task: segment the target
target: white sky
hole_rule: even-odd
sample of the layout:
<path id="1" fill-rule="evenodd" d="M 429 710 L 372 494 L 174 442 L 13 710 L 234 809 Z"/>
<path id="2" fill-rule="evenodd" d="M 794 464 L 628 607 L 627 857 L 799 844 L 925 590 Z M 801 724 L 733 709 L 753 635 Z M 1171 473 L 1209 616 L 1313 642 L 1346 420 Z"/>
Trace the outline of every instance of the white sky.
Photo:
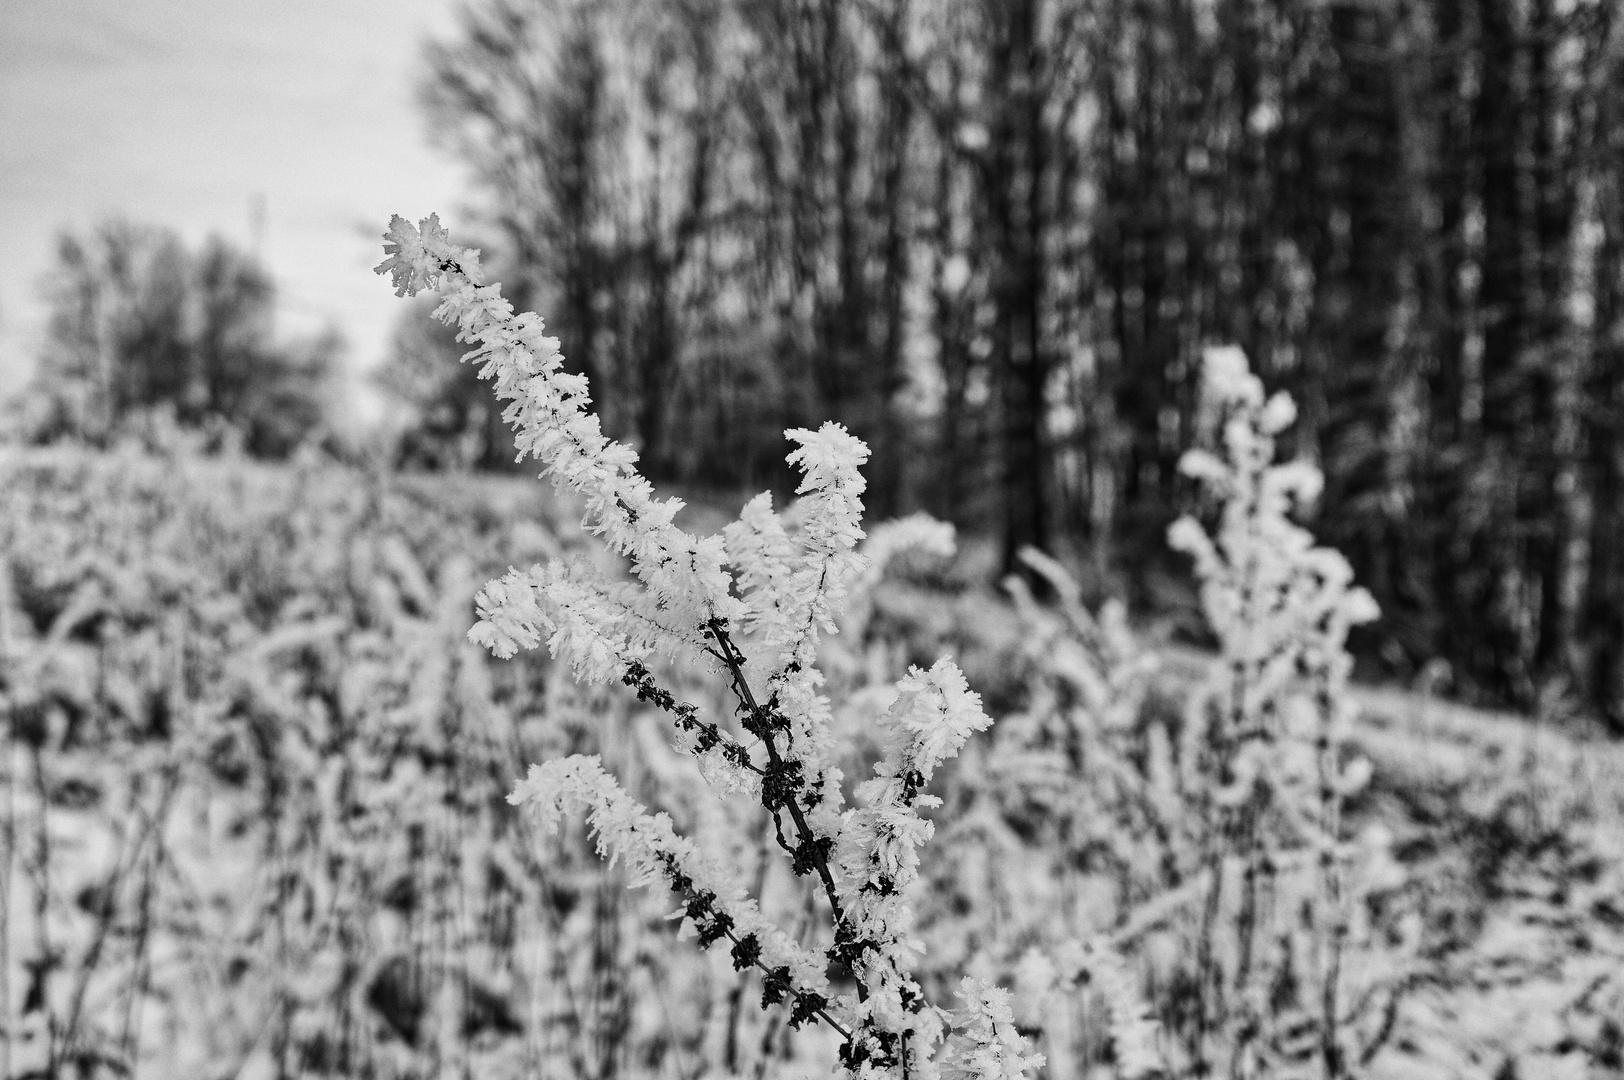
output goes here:
<path id="1" fill-rule="evenodd" d="M 350 343 L 346 359 L 352 381 L 381 358 L 400 301 L 370 268 L 382 259 L 381 234 L 392 212 L 416 219 L 436 210 L 455 232 L 466 186 L 461 170 L 427 144 L 412 90 L 423 38 L 446 35 L 455 27 L 453 0 L 0 0 L 0 397 L 8 396 L 31 372 L 45 317 L 38 282 L 52 262 L 56 236 L 62 228 L 84 229 L 109 213 L 177 229 L 193 247 L 213 231 L 248 249 L 255 198 L 263 197 L 266 213 L 261 253 L 279 283 L 278 334 L 301 335 L 335 324 Z M 358 405 L 371 414 L 377 402 L 363 397 Z"/>

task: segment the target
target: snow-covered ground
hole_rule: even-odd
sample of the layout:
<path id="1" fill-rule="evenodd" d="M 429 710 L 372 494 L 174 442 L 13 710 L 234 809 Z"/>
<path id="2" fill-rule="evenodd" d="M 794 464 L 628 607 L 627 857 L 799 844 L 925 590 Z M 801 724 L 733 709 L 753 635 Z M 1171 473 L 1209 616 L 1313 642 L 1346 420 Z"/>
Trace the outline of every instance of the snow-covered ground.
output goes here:
<path id="1" fill-rule="evenodd" d="M 541 658 L 496 662 L 465 642 L 474 587 L 492 573 L 579 547 L 564 509 L 532 482 L 370 476 L 318 462 L 289 467 L 45 450 L 0 462 L 0 692 L 11 726 L 6 752 L 5 1064 L 16 1077 L 50 1065 L 105 1076 L 691 1076 L 770 1063 L 769 1075 L 806 1076 L 834 1059 L 827 1032 L 790 1033 L 728 966 L 673 935 L 667 896 L 627 891 L 576 832 L 545 843 L 527 835 L 503 799 L 527 763 L 569 752 L 599 752 L 622 779 L 735 864 L 785 926 L 815 910 L 768 849 L 739 845 L 760 808 L 702 800 L 691 760 L 669 750 L 667 722 L 617 690 L 578 688 Z M 1624 748 L 1402 692 L 1356 687 L 1353 744 L 1375 764 L 1372 784 L 1349 804 L 1354 825 L 1381 829 L 1404 880 L 1372 922 L 1406 941 L 1407 981 L 1367 1075 L 1381 1077 L 1618 1077 L 1624 1045 Z M 943 872 L 921 903 L 926 982 L 1025 918 L 1031 931 L 1109 929 L 1122 902 L 1111 861 L 1151 843 L 1101 817 L 1114 803 L 1071 782 L 1093 776 L 1088 739 L 1173 730 L 1210 657 L 1147 645 L 1106 615 L 1087 632 L 938 571 L 902 566 L 867 595 L 860 635 L 831 660 L 831 684 L 857 776 L 874 750 L 863 735 L 887 676 L 909 660 L 955 653 L 999 721 L 963 768 L 940 782 Z M 1046 1035 L 1054 1076 L 1109 1075 L 1094 997 Z M 1124 946 L 1153 1003 L 1176 998 L 1177 933 L 1151 930 Z M 718 715 L 726 706 L 698 672 L 674 673 L 686 697 Z M 1085 749 L 1070 775 L 1056 737 L 1070 731 Z M 987 863 L 994 842 L 1014 861 Z"/>

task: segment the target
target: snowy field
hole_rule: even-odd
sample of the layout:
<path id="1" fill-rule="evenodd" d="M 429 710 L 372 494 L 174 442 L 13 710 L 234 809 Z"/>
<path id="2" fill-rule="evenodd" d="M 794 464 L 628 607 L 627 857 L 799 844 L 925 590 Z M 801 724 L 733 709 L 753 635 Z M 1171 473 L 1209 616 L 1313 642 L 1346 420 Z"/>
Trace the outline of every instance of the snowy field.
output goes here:
<path id="1" fill-rule="evenodd" d="M 834 1070 L 835 1038 L 816 1025 L 791 1032 L 780 1009 L 758 1009 L 759 981 L 678 936 L 668 892 L 626 889 L 624 872 L 602 865 L 576 821 L 554 840 L 535 834 L 504 799 L 527 764 L 572 752 L 597 753 L 626 786 L 732 865 L 783 927 L 811 932 L 816 903 L 775 854 L 760 806 L 708 798 L 692 758 L 671 748 L 669 720 L 619 687 L 582 688 L 539 652 L 497 661 L 466 640 L 475 589 L 494 573 L 584 548 L 571 506 L 536 482 L 373 475 L 313 460 L 284 467 L 199 459 L 159 447 L 102 456 L 68 449 L 9 453 L 0 466 L 0 691 L 6 712 L 2 1073 L 12 1077 L 825 1076 Z M 955 655 L 996 722 L 931 784 L 945 802 L 917 891 L 920 983 L 950 1001 L 953 975 L 971 969 L 1015 988 L 1017 1013 L 1053 1077 L 1115 1076 L 1124 1070 L 1099 979 L 1060 1000 L 1020 992 L 1036 954 L 1061 957 L 1060 941 L 1111 941 L 1170 1047 L 1182 1037 L 1201 922 L 1162 875 L 1177 846 L 1159 778 L 1212 657 L 1141 641 L 1114 610 L 1095 613 L 987 588 L 969 566 L 905 554 L 889 560 L 856 598 L 823 660 L 847 776 L 862 776 L 877 753 L 872 723 L 905 665 Z M 1624 749 L 1398 692 L 1355 689 L 1352 745 L 1374 765 L 1371 782 L 1347 801 L 1347 833 L 1375 854 L 1345 967 L 1372 989 L 1361 1010 L 1367 1077 L 1600 1078 L 1624 1073 Z M 679 666 L 670 683 L 712 716 L 727 713 L 716 678 Z M 1265 943 L 1283 1001 L 1294 933 L 1290 911 Z M 734 508 L 687 512 L 702 526 Z"/>

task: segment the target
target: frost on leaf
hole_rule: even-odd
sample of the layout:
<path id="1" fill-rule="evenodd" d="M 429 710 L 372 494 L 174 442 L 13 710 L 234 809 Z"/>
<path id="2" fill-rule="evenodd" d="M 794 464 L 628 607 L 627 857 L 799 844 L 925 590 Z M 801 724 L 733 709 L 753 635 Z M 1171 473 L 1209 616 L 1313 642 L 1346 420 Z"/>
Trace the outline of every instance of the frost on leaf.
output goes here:
<path id="1" fill-rule="evenodd" d="M 1010 993 L 983 979 L 964 977 L 957 993 L 964 1005 L 953 1013 L 953 1031 L 948 1040 L 941 1072 L 942 1080 L 1019 1080 L 1046 1063 L 1045 1055 L 1028 1053 L 1029 1042 L 1018 1032 L 1013 1014 Z"/>
<path id="2" fill-rule="evenodd" d="M 386 259 L 373 270 L 378 274 L 389 274 L 397 296 L 406 297 L 432 286 L 449 262 L 455 263 L 463 274 L 475 283 L 479 283 L 478 250 L 462 249 L 451 244 L 448 231 L 440 224 L 437 214 L 431 214 L 416 226 L 397 214 L 392 217 L 388 230 L 384 233 Z"/>

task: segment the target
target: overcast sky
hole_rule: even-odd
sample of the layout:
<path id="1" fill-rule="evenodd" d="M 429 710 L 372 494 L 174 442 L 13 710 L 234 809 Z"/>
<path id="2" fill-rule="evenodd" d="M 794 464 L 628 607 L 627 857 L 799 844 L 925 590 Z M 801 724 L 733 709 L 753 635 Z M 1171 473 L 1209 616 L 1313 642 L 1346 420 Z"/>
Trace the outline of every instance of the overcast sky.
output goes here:
<path id="1" fill-rule="evenodd" d="M 380 236 L 391 212 L 418 218 L 434 210 L 455 230 L 466 192 L 463 174 L 446 156 L 430 149 L 411 89 L 423 37 L 454 28 L 455 0 L 0 0 L 0 397 L 10 392 L 30 372 L 45 318 L 38 281 L 50 264 L 58 231 L 81 229 L 110 214 L 175 228 L 194 246 L 213 231 L 249 247 L 256 197 L 265 207 L 262 253 L 279 285 L 278 331 L 301 335 L 335 323 L 350 343 L 347 361 L 355 373 L 380 359 L 399 300 L 369 268 L 382 259 Z"/>

